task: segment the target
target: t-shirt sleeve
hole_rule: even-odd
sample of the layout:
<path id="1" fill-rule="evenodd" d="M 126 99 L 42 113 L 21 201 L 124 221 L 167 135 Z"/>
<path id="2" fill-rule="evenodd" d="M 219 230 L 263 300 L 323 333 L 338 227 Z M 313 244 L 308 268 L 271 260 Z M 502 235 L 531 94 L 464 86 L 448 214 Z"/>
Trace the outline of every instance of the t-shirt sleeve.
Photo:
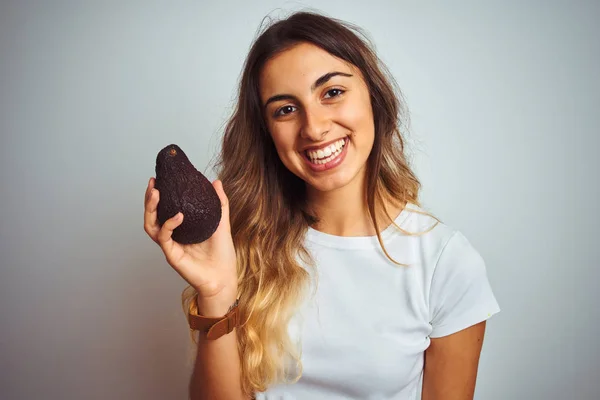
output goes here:
<path id="1" fill-rule="evenodd" d="M 486 320 L 501 310 L 492 291 L 487 275 L 486 266 L 484 260 L 461 233 L 457 231 L 448 241 L 441 253 L 433 272 L 429 297 L 430 323 L 432 327 L 430 338 L 443 337 L 459 331 Z"/>

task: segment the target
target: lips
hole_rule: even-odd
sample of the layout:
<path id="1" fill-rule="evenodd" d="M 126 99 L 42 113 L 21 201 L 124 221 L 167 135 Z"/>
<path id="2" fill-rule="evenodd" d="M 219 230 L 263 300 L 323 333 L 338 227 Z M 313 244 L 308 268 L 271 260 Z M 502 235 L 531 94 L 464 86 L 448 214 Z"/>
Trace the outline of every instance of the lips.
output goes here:
<path id="1" fill-rule="evenodd" d="M 332 144 L 337 142 L 342 139 L 347 140 L 347 137 L 342 137 L 344 138 L 338 138 L 331 141 L 322 145 L 316 146 L 310 146 L 303 149 L 302 152 L 313 151 L 321 150 L 331 145 Z"/>
<path id="2" fill-rule="evenodd" d="M 329 148 L 330 150 L 330 155 L 340 150 L 337 145 L 332 147 L 334 144 L 342 142 L 340 147 L 343 148 L 348 142 L 348 137 L 344 137 L 332 141 L 325 145 L 317 147 L 312 147 L 308 148 L 303 151 L 304 156 L 308 158 L 308 160 L 312 160 L 314 158 L 308 153 L 310 152 L 315 153 L 322 150 L 323 154 L 319 159 L 325 159 L 330 156 L 325 156 L 323 150 Z"/>
<path id="3" fill-rule="evenodd" d="M 302 157 L 311 170 L 317 172 L 321 172 L 333 169 L 339 165 L 343 162 L 348 151 L 349 145 L 349 139 L 344 137 L 345 142 L 343 147 L 341 153 L 333 159 L 324 164 L 314 164 L 307 155 L 305 151 L 302 152 Z"/>

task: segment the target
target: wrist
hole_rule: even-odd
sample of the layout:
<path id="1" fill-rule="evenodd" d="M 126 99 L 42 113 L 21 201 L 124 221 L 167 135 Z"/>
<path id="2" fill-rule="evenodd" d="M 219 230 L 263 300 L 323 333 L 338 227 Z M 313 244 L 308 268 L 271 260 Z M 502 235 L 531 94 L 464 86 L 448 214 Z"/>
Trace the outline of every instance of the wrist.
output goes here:
<path id="1" fill-rule="evenodd" d="M 217 297 L 205 298 L 201 298 L 198 294 L 197 298 L 198 310 L 198 314 L 205 317 L 214 318 L 222 317 L 228 313 L 235 303 L 237 299 L 235 295 L 226 295 Z"/>

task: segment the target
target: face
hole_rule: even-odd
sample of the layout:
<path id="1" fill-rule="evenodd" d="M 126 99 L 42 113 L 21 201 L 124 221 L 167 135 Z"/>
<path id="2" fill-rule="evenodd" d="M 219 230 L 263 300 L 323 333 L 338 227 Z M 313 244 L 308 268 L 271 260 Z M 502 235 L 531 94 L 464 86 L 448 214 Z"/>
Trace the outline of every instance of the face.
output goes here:
<path id="1" fill-rule="evenodd" d="M 290 171 L 307 183 L 309 190 L 314 189 L 321 192 L 330 191 L 364 179 L 367 159 L 372 149 L 374 138 L 374 123 L 369 92 L 360 70 L 346 62 L 311 44 L 301 43 L 279 54 L 267 62 L 262 69 L 260 79 L 260 93 L 265 121 L 281 160 Z"/>

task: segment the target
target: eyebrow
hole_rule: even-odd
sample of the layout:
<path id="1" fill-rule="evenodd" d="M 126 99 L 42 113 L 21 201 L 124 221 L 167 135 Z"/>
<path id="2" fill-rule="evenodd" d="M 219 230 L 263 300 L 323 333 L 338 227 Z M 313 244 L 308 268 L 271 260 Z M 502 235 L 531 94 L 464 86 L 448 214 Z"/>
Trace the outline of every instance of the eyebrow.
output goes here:
<path id="1" fill-rule="evenodd" d="M 333 71 L 325 74 L 320 77 L 315 81 L 311 87 L 311 92 L 313 92 L 319 87 L 323 85 L 329 81 L 332 77 L 337 76 L 352 77 L 353 75 L 337 71 Z M 270 103 L 283 100 L 291 100 L 296 98 L 289 94 L 278 94 L 280 95 L 275 95 L 269 98 L 266 102 L 264 106 L 265 110 Z"/>

